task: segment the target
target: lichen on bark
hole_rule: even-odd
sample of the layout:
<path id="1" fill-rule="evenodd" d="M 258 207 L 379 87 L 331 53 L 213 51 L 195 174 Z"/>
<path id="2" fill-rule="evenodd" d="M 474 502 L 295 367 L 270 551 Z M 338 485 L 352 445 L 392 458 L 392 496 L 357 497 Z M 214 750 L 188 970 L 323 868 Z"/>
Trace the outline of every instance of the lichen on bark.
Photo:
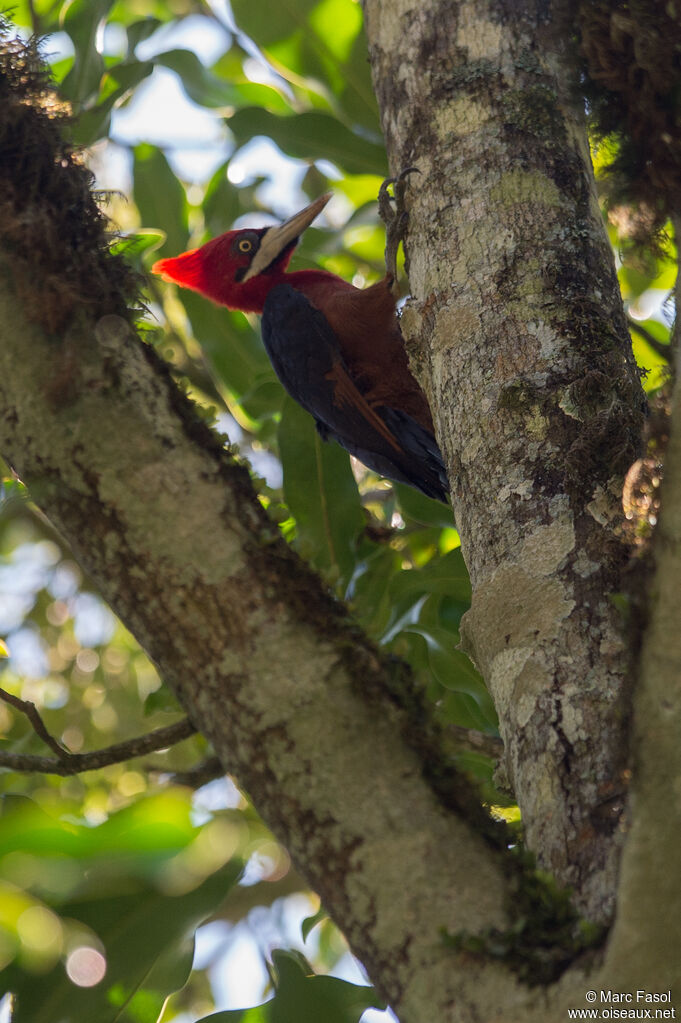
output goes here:
<path id="1" fill-rule="evenodd" d="M 611 254 L 599 212 L 576 81 L 565 5 L 478 3 L 436 3 L 427 7 L 405 0 L 386 8 L 380 0 L 365 0 L 365 10 L 374 76 L 392 168 L 416 165 L 422 174 L 410 180 L 408 252 L 411 295 L 401 322 L 412 364 L 431 402 L 452 485 L 452 502 L 473 587 L 473 606 L 462 622 L 463 644 L 485 676 L 499 711 L 508 771 L 521 806 L 529 846 L 558 879 L 573 887 L 578 907 L 595 921 L 612 918 L 626 761 L 630 668 L 617 614 L 610 601 L 628 552 L 618 533 L 620 480 L 638 453 L 644 403 L 622 310 Z"/>

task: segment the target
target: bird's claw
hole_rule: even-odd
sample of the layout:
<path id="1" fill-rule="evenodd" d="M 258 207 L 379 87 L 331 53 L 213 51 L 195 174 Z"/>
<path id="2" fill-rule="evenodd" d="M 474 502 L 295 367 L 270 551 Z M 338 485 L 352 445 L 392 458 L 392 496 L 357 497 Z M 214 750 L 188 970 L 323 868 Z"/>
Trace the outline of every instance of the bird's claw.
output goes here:
<path id="1" fill-rule="evenodd" d="M 404 201 L 408 176 L 412 173 L 421 173 L 415 166 L 404 169 L 396 178 L 387 178 L 380 186 L 378 197 L 379 214 L 386 227 L 386 242 L 385 255 L 386 273 L 391 282 L 391 290 L 395 285 L 397 278 L 397 253 L 404 234 L 408 218 L 408 214 L 404 206 Z M 392 197 L 388 190 L 392 184 L 394 194 Z M 394 200 L 395 208 L 391 205 Z"/>

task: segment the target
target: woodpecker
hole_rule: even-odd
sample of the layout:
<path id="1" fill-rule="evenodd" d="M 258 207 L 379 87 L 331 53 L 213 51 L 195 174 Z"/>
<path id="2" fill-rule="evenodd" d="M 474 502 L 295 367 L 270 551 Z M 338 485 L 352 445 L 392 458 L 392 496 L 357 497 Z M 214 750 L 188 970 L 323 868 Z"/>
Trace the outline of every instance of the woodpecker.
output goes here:
<path id="1" fill-rule="evenodd" d="M 288 271 L 288 266 L 301 234 L 317 217 L 331 197 L 328 192 L 278 226 L 227 231 L 199 248 L 156 262 L 151 271 L 232 310 L 261 314 L 262 340 L 277 376 L 288 393 L 313 416 L 323 440 L 335 440 L 377 474 L 413 486 L 429 496 L 446 502 L 449 486 L 425 395 L 409 369 L 396 310 L 396 253 L 406 216 L 402 208 L 392 212 L 387 188 L 395 179 L 385 181 L 378 196 L 382 215 L 388 222 L 385 278 L 363 290 L 330 272 L 319 269 Z M 405 171 L 394 188 L 401 201 Z"/>

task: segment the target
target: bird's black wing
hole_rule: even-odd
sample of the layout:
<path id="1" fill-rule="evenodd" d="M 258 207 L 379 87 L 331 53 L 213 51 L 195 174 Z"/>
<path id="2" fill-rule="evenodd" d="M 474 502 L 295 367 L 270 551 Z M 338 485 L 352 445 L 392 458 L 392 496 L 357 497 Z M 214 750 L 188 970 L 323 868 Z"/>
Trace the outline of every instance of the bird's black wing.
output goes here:
<path id="1" fill-rule="evenodd" d="M 447 501 L 448 484 L 441 454 L 434 437 L 404 411 L 386 406 L 372 408 L 351 379 L 337 339 L 323 313 L 313 307 L 304 295 L 285 283 L 273 287 L 266 300 L 262 320 L 263 341 L 276 373 L 288 393 L 315 418 L 321 436 L 325 439 L 334 438 L 353 455 L 379 474 L 415 487 L 431 497 Z"/>

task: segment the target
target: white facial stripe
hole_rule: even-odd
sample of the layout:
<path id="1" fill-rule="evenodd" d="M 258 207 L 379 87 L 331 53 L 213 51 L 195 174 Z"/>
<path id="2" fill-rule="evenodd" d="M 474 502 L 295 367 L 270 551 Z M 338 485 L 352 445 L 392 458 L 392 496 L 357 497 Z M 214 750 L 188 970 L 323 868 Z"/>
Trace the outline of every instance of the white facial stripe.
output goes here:
<path id="1" fill-rule="evenodd" d="M 288 242 L 280 243 L 282 229 L 285 225 L 281 227 L 269 228 L 263 236 L 259 247 L 242 279 L 244 282 L 264 271 L 269 264 L 280 255 Z"/>
<path id="2" fill-rule="evenodd" d="M 275 260 L 279 257 L 290 243 L 297 239 L 300 234 L 308 227 L 325 206 L 331 196 L 329 192 L 312 203 L 280 225 L 269 228 L 262 237 L 260 246 L 242 279 L 245 282 L 262 272 Z"/>

